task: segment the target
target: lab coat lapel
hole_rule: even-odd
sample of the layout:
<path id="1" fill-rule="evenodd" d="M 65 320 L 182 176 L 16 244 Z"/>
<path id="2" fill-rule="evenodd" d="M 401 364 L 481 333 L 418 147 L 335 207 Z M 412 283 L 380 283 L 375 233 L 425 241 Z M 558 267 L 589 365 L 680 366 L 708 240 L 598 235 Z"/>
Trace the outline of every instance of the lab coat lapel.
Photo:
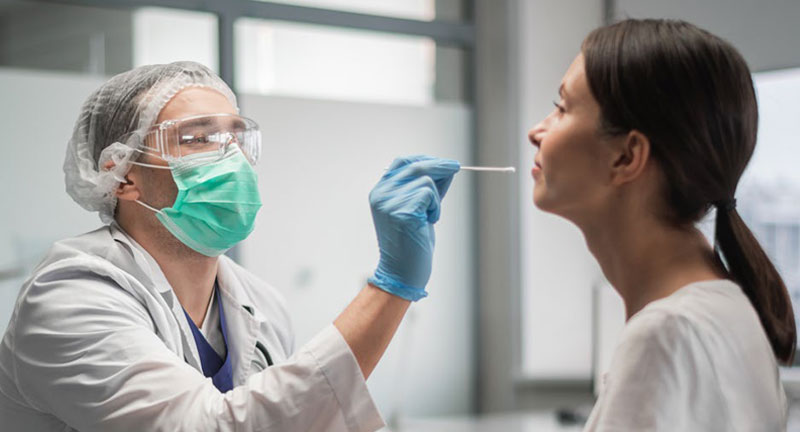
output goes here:
<path id="1" fill-rule="evenodd" d="M 243 385 L 247 378 L 253 359 L 261 325 L 252 312 L 252 305 L 243 288 L 240 281 L 236 276 L 230 262 L 226 259 L 220 259 L 217 278 L 222 299 L 222 304 L 228 325 L 227 334 L 227 348 L 232 364 L 234 386 Z"/>
<path id="2" fill-rule="evenodd" d="M 158 295 L 161 300 L 158 305 L 147 304 L 148 310 L 156 323 L 157 330 L 161 335 L 162 340 L 169 338 L 168 347 L 179 356 L 183 357 L 186 362 L 202 373 L 202 368 L 199 355 L 189 326 L 182 308 L 169 283 L 155 260 L 114 222 L 109 227 L 113 239 L 122 245 L 126 249 L 116 249 L 108 259 L 130 274 L 150 292 Z M 179 332 L 173 331 L 177 325 Z"/>

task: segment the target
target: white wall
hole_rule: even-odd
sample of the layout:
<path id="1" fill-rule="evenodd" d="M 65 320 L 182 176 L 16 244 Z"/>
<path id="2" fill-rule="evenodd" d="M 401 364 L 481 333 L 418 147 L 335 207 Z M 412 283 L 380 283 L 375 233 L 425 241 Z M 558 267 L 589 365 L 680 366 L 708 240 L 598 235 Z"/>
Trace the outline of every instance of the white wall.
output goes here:
<path id="1" fill-rule="evenodd" d="M 591 377 L 592 359 L 591 320 L 592 288 L 602 281 L 600 270 L 584 243 L 582 235 L 576 227 L 563 219 L 541 212 L 532 203 L 533 180 L 530 174 L 535 150 L 527 140 L 527 131 L 553 109 L 552 101 L 558 98 L 558 90 L 563 74 L 579 51 L 582 39 L 593 29 L 603 24 L 602 1 L 574 0 L 555 2 L 521 0 L 519 17 L 521 30 L 519 51 L 520 63 L 519 141 L 520 151 L 520 202 L 522 293 L 522 351 L 521 374 L 523 379 L 542 380 L 587 380 Z"/>
<path id="2" fill-rule="evenodd" d="M 562 75 L 578 51 L 583 36 L 602 23 L 602 1 L 571 0 L 558 2 L 534 0 L 488 0 L 475 2 L 477 37 L 476 54 L 477 162 L 488 164 L 513 164 L 519 168 L 517 176 L 507 179 L 481 177 L 478 183 L 478 291 L 479 295 L 478 380 L 478 413 L 487 413 L 526 409 L 553 409 L 591 403 L 590 298 L 597 269 L 577 231 L 567 223 L 537 211 L 533 206 L 531 173 L 533 150 L 526 137 L 527 130 L 550 111 Z"/>
<path id="3" fill-rule="evenodd" d="M 100 75 L 117 73 L 131 68 L 132 50 L 132 12 L 124 9 L 109 9 L 55 4 L 44 2 L 16 2 L 0 8 L 0 64 L 11 67 L 84 72 Z"/>
<path id="4" fill-rule="evenodd" d="M 800 66 L 800 51 L 798 47 L 800 36 L 800 3 L 795 0 L 659 0 L 617 0 L 614 13 L 616 18 L 643 18 L 647 17 L 684 19 L 728 40 L 741 51 L 753 71 L 761 71 Z"/>
<path id="5" fill-rule="evenodd" d="M 131 33 L 133 41 L 132 58 L 133 66 L 137 67 L 142 65 L 168 63 L 176 61 L 195 61 L 208 67 L 214 71 L 218 71 L 219 60 L 217 39 L 218 35 L 217 17 L 210 13 L 194 12 L 164 8 L 149 7 L 138 9 L 132 12 L 132 29 Z"/>
<path id="6" fill-rule="evenodd" d="M 433 99 L 436 60 L 436 44 L 428 38 L 306 24 L 255 19 L 240 19 L 235 28 L 237 43 L 236 49 L 237 69 L 236 84 L 242 92 L 340 100 L 356 100 L 370 102 L 395 102 L 407 104 L 430 104 Z"/>
<path id="7" fill-rule="evenodd" d="M 339 314 L 365 283 L 377 263 L 378 251 L 367 198 L 369 192 L 395 156 L 424 153 L 470 162 L 471 110 L 459 105 L 424 107 L 326 101 L 246 95 L 241 97 L 243 112 L 257 120 L 262 127 L 264 147 L 258 169 L 264 206 L 258 217 L 256 230 L 244 243 L 240 253 L 243 264 L 280 289 L 287 297 L 299 345 L 306 342 Z M 464 172 L 456 177 L 444 201 L 442 217 L 436 228 L 436 247 L 433 273 L 428 289 L 430 296 L 413 305 L 388 351 L 368 383 L 381 411 L 388 417 L 396 415 L 424 415 L 466 413 L 471 407 L 474 365 L 472 256 L 473 252 L 472 210 L 472 182 L 475 174 Z"/>
<path id="8" fill-rule="evenodd" d="M 13 304 L 22 282 L 53 241 L 85 232 L 100 226 L 100 218 L 83 210 L 65 193 L 62 166 L 67 144 L 81 105 L 86 97 L 103 80 L 76 74 L 59 74 L 0 68 L 0 93 L 3 99 L 3 108 L 0 123 L 4 136 L 3 148 L 5 153 L 0 159 L 0 194 L 3 204 L 0 214 L 0 271 L 11 270 L 19 276 L 0 281 L 0 331 L 5 329 Z"/>

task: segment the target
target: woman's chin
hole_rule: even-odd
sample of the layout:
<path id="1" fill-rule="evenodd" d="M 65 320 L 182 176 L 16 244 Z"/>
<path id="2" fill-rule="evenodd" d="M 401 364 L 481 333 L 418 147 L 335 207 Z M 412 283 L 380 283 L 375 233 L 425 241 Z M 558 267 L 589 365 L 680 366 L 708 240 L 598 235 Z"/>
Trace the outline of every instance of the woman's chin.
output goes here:
<path id="1" fill-rule="evenodd" d="M 536 207 L 540 210 L 545 212 L 557 215 L 562 216 L 559 211 L 559 203 L 554 200 L 552 196 L 548 196 L 545 189 L 542 187 L 535 187 L 533 193 L 533 202 Z"/>
<path id="2" fill-rule="evenodd" d="M 534 187 L 533 194 L 533 202 L 535 206 L 539 209 L 543 211 L 548 211 L 547 200 L 545 196 L 543 188 Z"/>

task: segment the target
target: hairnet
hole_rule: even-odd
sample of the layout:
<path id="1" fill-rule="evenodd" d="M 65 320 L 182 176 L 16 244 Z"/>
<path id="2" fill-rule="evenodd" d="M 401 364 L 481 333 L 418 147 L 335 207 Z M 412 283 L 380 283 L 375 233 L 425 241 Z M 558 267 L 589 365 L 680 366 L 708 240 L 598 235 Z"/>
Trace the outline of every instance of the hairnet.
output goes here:
<path id="1" fill-rule="evenodd" d="M 82 107 L 69 142 L 63 167 L 67 192 L 76 202 L 89 211 L 98 211 L 102 221 L 107 224 L 113 219 L 116 199 L 113 192 L 130 167 L 129 161 L 134 157 L 134 140 L 116 141 L 121 137 L 132 132 L 145 133 L 154 123 L 165 104 L 184 88 L 192 86 L 207 87 L 218 91 L 228 98 L 233 106 L 237 107 L 235 96 L 227 85 L 208 68 L 198 63 L 185 61 L 166 64 L 141 66 L 113 77 L 90 95 Z M 102 167 L 110 160 L 116 164 L 110 171 Z"/>

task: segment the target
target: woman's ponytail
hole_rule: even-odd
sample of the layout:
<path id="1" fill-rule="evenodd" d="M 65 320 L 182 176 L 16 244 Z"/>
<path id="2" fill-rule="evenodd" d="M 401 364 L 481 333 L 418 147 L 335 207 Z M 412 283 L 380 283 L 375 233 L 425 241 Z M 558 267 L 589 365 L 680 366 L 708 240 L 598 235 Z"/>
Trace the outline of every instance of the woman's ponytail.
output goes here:
<path id="1" fill-rule="evenodd" d="M 735 209 L 735 201 L 717 204 L 716 229 L 715 234 L 717 252 L 727 265 L 727 270 L 734 281 L 738 283 L 756 310 L 777 359 L 787 365 L 793 362 L 797 338 L 794 314 L 789 294 L 780 275 L 750 230 Z"/>

